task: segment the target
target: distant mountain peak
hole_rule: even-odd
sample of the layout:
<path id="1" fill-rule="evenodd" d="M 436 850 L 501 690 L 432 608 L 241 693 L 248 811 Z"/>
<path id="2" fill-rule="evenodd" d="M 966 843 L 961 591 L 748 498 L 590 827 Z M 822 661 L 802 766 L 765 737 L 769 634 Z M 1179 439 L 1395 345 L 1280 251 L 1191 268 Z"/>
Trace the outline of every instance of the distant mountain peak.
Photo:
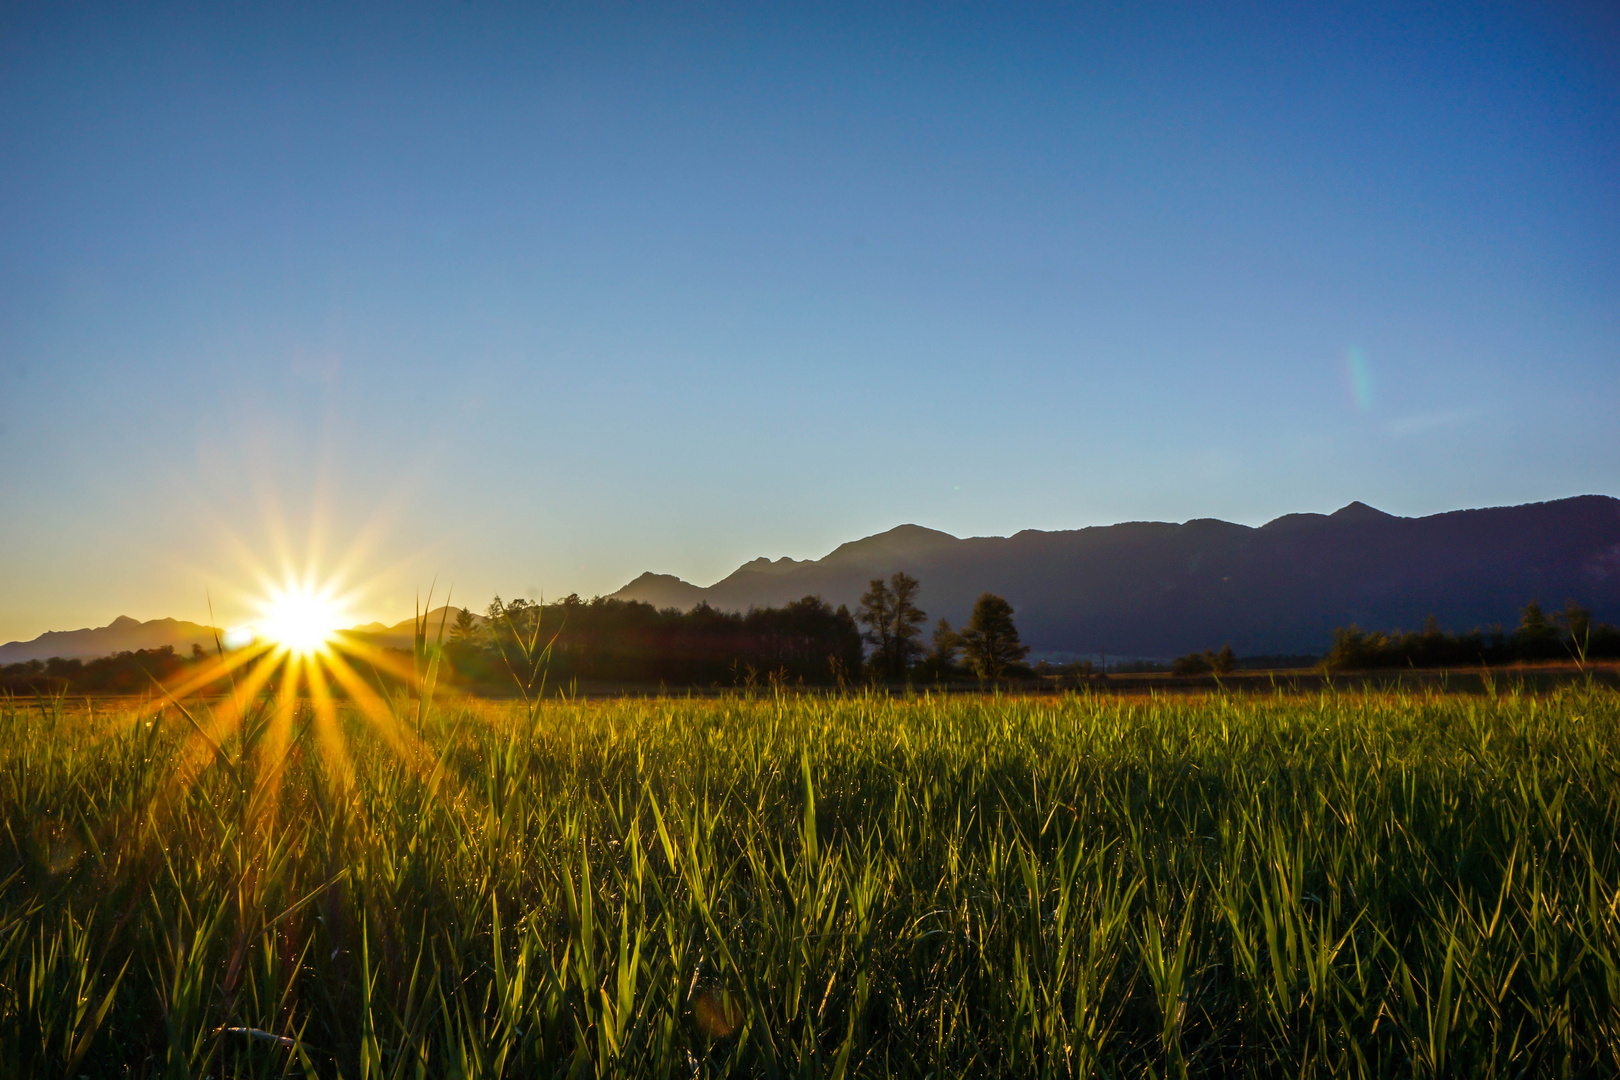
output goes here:
<path id="1" fill-rule="evenodd" d="M 685 610 L 694 606 L 704 598 L 704 590 L 673 575 L 645 572 L 611 595 L 610 599 L 632 600 L 647 603 L 659 609 L 674 607 Z"/>
<path id="2" fill-rule="evenodd" d="M 899 525 L 885 532 L 866 538 L 870 540 L 883 538 L 912 541 L 954 541 L 959 538 L 949 533 L 911 523 Z"/>
<path id="3" fill-rule="evenodd" d="M 774 572 L 778 573 L 788 571 L 800 565 L 806 565 L 808 561 L 801 561 L 785 556 L 773 560 L 765 556 L 761 556 L 742 565 L 738 571 L 762 572 L 769 573 Z"/>
<path id="4" fill-rule="evenodd" d="M 1340 522 L 1351 521 L 1371 521 L 1394 520 L 1395 516 L 1376 509 L 1360 501 L 1353 501 L 1330 515 L 1332 519 Z"/>
<path id="5" fill-rule="evenodd" d="M 675 575 L 650 572 L 643 573 L 633 580 L 629 585 L 641 585 L 657 583 L 663 583 L 684 585 L 688 584 Z"/>
<path id="6" fill-rule="evenodd" d="M 120 615 L 109 624 L 109 628 L 126 629 L 137 627 L 141 625 L 140 621 L 126 615 Z"/>
<path id="7" fill-rule="evenodd" d="M 948 533 L 909 523 L 841 545 L 820 562 L 832 564 L 887 562 L 897 559 L 905 560 L 916 559 L 960 543 L 960 539 Z"/>

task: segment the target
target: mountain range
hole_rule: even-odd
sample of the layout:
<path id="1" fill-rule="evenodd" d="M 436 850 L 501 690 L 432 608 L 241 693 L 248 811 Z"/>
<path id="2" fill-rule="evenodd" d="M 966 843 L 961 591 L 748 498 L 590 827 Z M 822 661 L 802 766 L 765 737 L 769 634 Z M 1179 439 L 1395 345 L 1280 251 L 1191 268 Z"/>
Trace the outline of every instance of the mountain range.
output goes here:
<path id="1" fill-rule="evenodd" d="M 49 631 L 30 641 L 14 641 L 0 646 L 0 663 L 12 663 L 57 657 L 88 659 L 127 651 L 148 650 L 171 646 L 180 652 L 189 652 L 193 644 L 210 649 L 214 648 L 214 629 L 188 621 L 165 618 L 142 622 L 127 616 L 118 616 L 107 626 L 69 631 Z"/>
<path id="2" fill-rule="evenodd" d="M 1540 503 L 1403 518 L 1354 502 L 1331 514 L 1291 513 L 1255 528 L 1208 518 L 1179 523 L 1136 522 L 1064 531 L 1027 530 L 1008 537 L 960 538 L 912 523 L 842 545 L 819 560 L 755 559 L 707 588 L 665 574 L 645 573 L 608 597 L 688 610 L 701 603 L 732 612 L 782 604 L 811 595 L 854 609 L 873 578 L 903 570 L 921 580 L 919 603 L 930 617 L 965 622 L 976 596 L 988 590 L 1012 601 L 1023 638 L 1041 656 L 1168 657 L 1230 643 L 1239 654 L 1322 653 L 1336 627 L 1356 624 L 1365 629 L 1418 628 L 1429 614 L 1450 631 L 1517 622 L 1521 606 L 1534 599 L 1550 610 L 1575 599 L 1602 621 L 1620 622 L 1620 499 L 1591 495 Z M 87 658 L 143 648 L 213 646 L 213 630 L 193 622 L 120 618 L 105 627 L 53 632 L 0 646 L 0 664 L 59 656 Z M 382 646 L 409 647 L 412 621 L 368 624 L 350 632 Z M 431 613 L 435 631 L 444 608 Z"/>
<path id="3" fill-rule="evenodd" d="M 921 581 L 919 604 L 933 618 L 944 616 L 960 626 L 980 592 L 995 592 L 1012 602 L 1023 638 L 1039 655 L 1167 657 L 1230 643 L 1239 654 L 1322 653 L 1337 626 L 1417 629 L 1430 614 L 1448 631 L 1517 622 L 1521 606 L 1533 599 L 1553 610 L 1573 598 L 1605 621 L 1620 621 L 1620 499 L 1591 495 L 1540 503 L 1402 518 L 1355 501 L 1332 514 L 1292 513 L 1256 527 L 1203 518 L 1181 523 L 1137 522 L 1065 531 L 1027 530 L 1008 537 L 964 538 L 910 524 L 840 546 L 821 560 L 755 559 L 706 589 L 667 575 L 644 573 L 611 597 L 687 609 L 701 602 L 726 611 L 781 604 L 810 594 L 853 609 L 872 578 L 903 570 Z"/>
<path id="4" fill-rule="evenodd" d="M 170 645 L 183 654 L 189 653 L 194 644 L 211 653 L 215 648 L 215 630 L 207 626 L 171 618 L 156 619 L 142 622 L 127 616 L 120 616 L 107 626 L 69 631 L 51 631 L 29 641 L 14 641 L 0 646 L 0 665 L 54 657 L 88 659 L 144 649 L 151 650 Z M 412 642 L 413 620 L 406 620 L 392 626 L 378 622 L 352 628 L 346 635 L 381 647 L 409 648 Z M 454 623 L 460 609 L 440 607 L 429 614 L 430 633 L 436 636 L 442 616 L 448 626 Z M 475 620 L 481 624 L 484 618 L 475 615 Z"/>

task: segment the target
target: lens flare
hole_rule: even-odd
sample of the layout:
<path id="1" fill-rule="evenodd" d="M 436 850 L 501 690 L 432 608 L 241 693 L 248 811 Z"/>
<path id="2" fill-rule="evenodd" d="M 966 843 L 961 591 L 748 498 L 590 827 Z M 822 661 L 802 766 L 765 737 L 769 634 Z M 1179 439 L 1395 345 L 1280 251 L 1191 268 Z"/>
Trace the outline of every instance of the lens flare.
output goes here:
<path id="1" fill-rule="evenodd" d="M 1371 376 L 1364 353 L 1360 348 L 1352 346 L 1346 350 L 1346 359 L 1347 373 L 1352 399 L 1358 411 L 1364 413 L 1369 412 L 1373 405 L 1373 389 Z"/>

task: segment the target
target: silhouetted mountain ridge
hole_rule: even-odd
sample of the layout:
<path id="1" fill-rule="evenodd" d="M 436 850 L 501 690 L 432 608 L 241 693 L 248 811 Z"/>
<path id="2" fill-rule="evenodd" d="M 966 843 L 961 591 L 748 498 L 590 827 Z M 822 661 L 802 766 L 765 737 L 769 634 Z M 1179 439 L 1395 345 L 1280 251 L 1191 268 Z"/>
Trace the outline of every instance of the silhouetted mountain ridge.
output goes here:
<path id="1" fill-rule="evenodd" d="M 90 659 L 141 650 L 153 650 L 168 646 L 183 654 L 188 654 L 195 643 L 211 653 L 216 647 L 215 631 L 210 627 L 171 618 L 156 619 L 143 622 L 121 614 L 106 626 L 69 631 L 50 631 L 28 641 L 14 641 L 0 646 L 0 665 L 59 657 L 66 659 Z M 393 625 L 375 622 L 343 631 L 345 635 L 383 647 L 408 648 L 412 644 L 413 620 L 408 619 Z M 442 607 L 429 612 L 429 635 L 436 637 L 443 617 L 447 636 L 461 609 L 454 607 Z M 474 614 L 475 624 L 483 625 L 484 616 Z M 223 638 L 225 629 L 217 631 Z"/>
<path id="2" fill-rule="evenodd" d="M 1013 602 L 1025 640 L 1044 654 L 1171 656 L 1230 643 L 1241 655 L 1322 652 L 1336 627 L 1354 623 L 1368 629 L 1418 628 L 1430 613 L 1449 631 L 1516 622 L 1520 606 L 1533 598 L 1552 610 L 1571 598 L 1589 607 L 1600 621 L 1620 622 L 1620 499 L 1591 495 L 1540 503 L 1401 518 L 1355 501 L 1331 514 L 1293 513 L 1254 527 L 1207 518 L 1180 523 L 1133 522 L 1063 531 L 1024 530 L 1008 537 L 959 537 L 911 523 L 840 545 L 820 560 L 756 558 L 708 588 L 665 574 L 645 573 L 611 596 L 685 610 L 704 602 L 723 611 L 782 605 L 811 594 L 854 609 L 871 578 L 904 569 L 922 581 L 920 602 L 931 618 L 946 617 L 960 625 L 980 592 L 997 592 Z M 211 628 L 171 618 L 142 622 L 122 614 L 105 627 L 49 632 L 33 640 L 0 645 L 0 664 L 62 656 L 85 659 L 140 649 L 214 647 Z M 392 625 L 374 623 L 348 631 L 382 646 L 409 646 L 411 620 Z M 444 608 L 430 614 L 435 635 Z"/>
<path id="3" fill-rule="evenodd" d="M 1134 522 L 1064 531 L 1025 530 L 1008 537 L 960 538 L 912 523 L 841 545 L 820 560 L 753 560 L 706 589 L 667 575 L 643 575 L 611 596 L 686 609 L 702 601 L 727 611 L 782 604 L 808 594 L 854 607 L 871 578 L 903 569 L 922 580 L 921 604 L 931 616 L 962 622 L 980 591 L 999 592 L 1014 603 L 1026 642 L 1045 653 L 1169 656 L 1230 642 L 1239 653 L 1321 652 L 1337 626 L 1355 623 L 1365 628 L 1417 628 L 1430 613 L 1451 630 L 1515 621 L 1520 606 L 1533 598 L 1552 609 L 1573 598 L 1609 622 L 1620 618 L 1620 500 L 1597 495 L 1404 519 L 1355 501 L 1331 514 L 1297 513 L 1254 527 L 1209 518 L 1182 523 Z"/>
<path id="4" fill-rule="evenodd" d="M 215 641 L 213 628 L 169 617 L 143 622 L 121 614 L 106 626 L 68 631 L 49 631 L 30 641 L 14 641 L 0 646 L 0 664 L 57 657 L 86 659 L 145 649 L 150 650 L 171 646 L 181 653 L 189 652 L 193 643 L 212 650 Z"/>

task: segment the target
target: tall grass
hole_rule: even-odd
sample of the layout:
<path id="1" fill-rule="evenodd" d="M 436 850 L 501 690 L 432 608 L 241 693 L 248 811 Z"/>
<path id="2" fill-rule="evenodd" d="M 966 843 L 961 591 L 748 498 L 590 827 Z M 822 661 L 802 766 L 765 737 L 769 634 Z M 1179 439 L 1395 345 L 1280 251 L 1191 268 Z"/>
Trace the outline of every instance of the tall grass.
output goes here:
<path id="1" fill-rule="evenodd" d="M 197 764 L 192 727 L 169 706 L 73 712 L 65 702 L 0 705 L 0 1070 L 7 1075 L 458 1077 L 509 1076 L 1612 1076 L 1620 1074 L 1619 694 L 1590 686 L 1547 696 L 1358 694 L 1161 700 L 762 696 L 506 705 L 442 702 L 423 715 L 421 751 L 409 757 L 344 713 L 347 766 L 335 768 L 317 738 L 227 746 Z M 415 704 L 400 702 L 402 727 L 418 723 Z"/>

